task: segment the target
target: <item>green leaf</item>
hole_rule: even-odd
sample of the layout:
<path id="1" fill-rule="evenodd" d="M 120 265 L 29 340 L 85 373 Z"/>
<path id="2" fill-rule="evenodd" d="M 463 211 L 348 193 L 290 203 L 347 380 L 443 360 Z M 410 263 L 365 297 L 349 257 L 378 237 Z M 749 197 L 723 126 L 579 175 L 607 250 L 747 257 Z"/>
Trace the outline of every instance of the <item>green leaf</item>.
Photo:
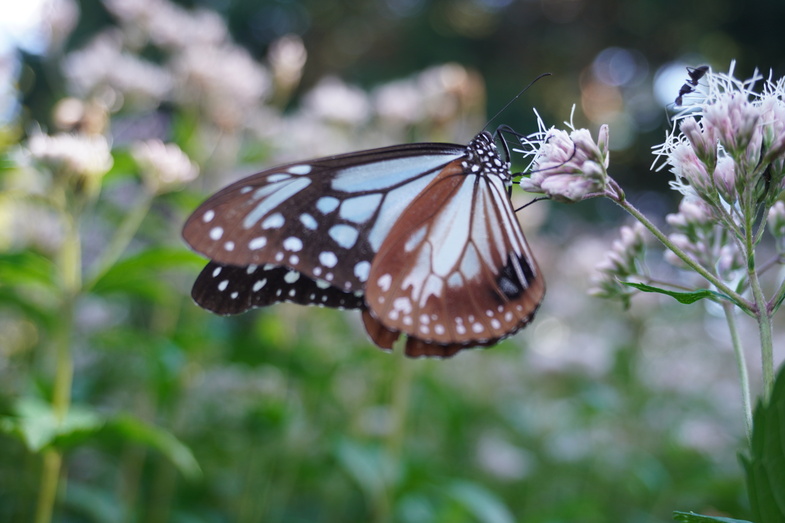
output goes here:
<path id="1" fill-rule="evenodd" d="M 151 278 L 151 274 L 168 269 L 192 269 L 201 268 L 205 263 L 204 258 L 182 248 L 155 248 L 149 249 L 120 261 L 113 266 L 96 281 L 92 290 L 97 293 L 130 292 L 136 294 L 154 295 L 163 291 L 160 281 Z"/>
<path id="2" fill-rule="evenodd" d="M 688 292 L 681 292 L 668 290 L 640 283 L 628 282 L 620 282 L 623 284 L 637 289 L 643 292 L 656 293 L 664 294 L 672 297 L 683 304 L 691 304 L 702 299 L 709 298 L 717 298 L 725 300 L 730 300 L 730 298 L 723 294 L 712 290 L 704 289 Z"/>
<path id="3" fill-rule="evenodd" d="M 474 483 L 463 481 L 456 481 L 449 486 L 448 490 L 452 497 L 474 515 L 477 520 L 483 523 L 514 523 L 515 519 L 513 515 L 499 497 L 486 489 Z"/>
<path id="4" fill-rule="evenodd" d="M 60 440 L 72 438 L 82 438 L 95 433 L 102 428 L 104 421 L 98 414 L 84 407 L 72 406 L 61 423 L 50 405 L 38 398 L 27 397 L 19 399 L 14 407 L 15 416 L 0 417 L 0 430 L 9 434 L 18 436 L 32 453 L 38 452 Z"/>
<path id="5" fill-rule="evenodd" d="M 750 456 L 747 458 L 741 457 L 746 470 L 747 483 L 751 507 L 757 523 L 780 523 L 785 521 L 785 364 L 778 373 L 768 405 L 759 400 L 754 415 Z"/>
<path id="6" fill-rule="evenodd" d="M 107 421 L 105 430 L 119 435 L 125 440 L 152 448 L 160 452 L 173 463 L 186 478 L 193 480 L 198 479 L 202 474 L 200 466 L 189 448 L 168 431 L 147 424 L 133 417 L 125 415 Z"/>
<path id="7" fill-rule="evenodd" d="M 53 289 L 57 287 L 57 270 L 53 262 L 45 257 L 29 251 L 0 255 L 0 281 L 4 285 L 37 285 Z"/>
<path id="8" fill-rule="evenodd" d="M 355 481 L 372 503 L 385 496 L 388 490 L 393 488 L 399 476 L 399 471 L 396 465 L 384 451 L 377 446 L 364 445 L 347 439 L 342 439 L 337 445 L 335 450 L 337 458 L 342 467 Z"/>
<path id="9" fill-rule="evenodd" d="M 674 511 L 673 516 L 674 520 L 685 523 L 740 523 L 752 523 L 748 521 L 730 518 L 702 515 L 691 512 L 687 513 L 687 512 Z"/>
<path id="10" fill-rule="evenodd" d="M 190 449 L 165 430 L 148 425 L 130 416 L 125 415 L 112 418 L 107 418 L 84 406 L 72 405 L 63 421 L 59 422 L 51 405 L 38 398 L 20 398 L 14 407 L 15 416 L 7 416 L 0 418 L 0 431 L 17 436 L 31 452 L 36 453 L 49 446 L 56 446 L 62 449 L 72 447 L 89 439 L 106 442 L 112 439 L 139 444 L 159 451 L 168 459 L 189 479 L 195 479 L 201 476 L 201 470 Z"/>

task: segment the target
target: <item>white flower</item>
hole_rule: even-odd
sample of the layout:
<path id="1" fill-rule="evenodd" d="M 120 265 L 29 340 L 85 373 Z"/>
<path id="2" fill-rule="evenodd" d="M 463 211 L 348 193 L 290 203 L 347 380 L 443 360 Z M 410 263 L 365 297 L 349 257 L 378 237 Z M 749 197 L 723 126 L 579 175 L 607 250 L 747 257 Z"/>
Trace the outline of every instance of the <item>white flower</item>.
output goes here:
<path id="1" fill-rule="evenodd" d="M 141 169 L 145 181 L 154 193 L 163 193 L 178 189 L 182 185 L 193 180 L 197 177 L 199 169 L 177 145 L 172 143 L 166 144 L 159 140 L 150 140 L 139 142 L 133 145 L 131 151 L 133 157 Z"/>
<path id="2" fill-rule="evenodd" d="M 115 30 L 107 30 L 97 36 L 85 47 L 66 56 L 63 62 L 63 71 L 73 90 L 86 97 L 104 87 L 110 87 L 127 96 L 143 101 L 157 102 L 167 97 L 173 85 L 172 79 L 168 71 L 150 62 L 145 61 L 132 54 L 123 51 L 122 38 L 121 34 Z"/>
<path id="3" fill-rule="evenodd" d="M 305 110 L 320 118 L 332 121 L 355 125 L 365 122 L 370 117 L 370 103 L 367 96 L 363 90 L 346 84 L 336 77 L 327 77 L 319 82 L 305 97 L 304 102 Z"/>
<path id="4" fill-rule="evenodd" d="M 40 133 L 34 133 L 26 145 L 33 158 L 56 169 L 63 169 L 68 174 L 89 178 L 100 178 L 110 170 L 113 164 L 109 143 L 103 135 L 87 135 L 64 133 L 57 134 L 52 136 Z"/>
<path id="5" fill-rule="evenodd" d="M 174 66 L 178 87 L 176 94 L 180 101 L 197 105 L 206 110 L 212 119 L 223 128 L 232 128 L 247 120 L 248 114 L 256 111 L 269 94 L 271 85 L 270 75 L 264 67 L 255 61 L 245 49 L 235 45 L 227 43 L 221 46 L 199 45 L 188 46 L 175 60 Z"/>

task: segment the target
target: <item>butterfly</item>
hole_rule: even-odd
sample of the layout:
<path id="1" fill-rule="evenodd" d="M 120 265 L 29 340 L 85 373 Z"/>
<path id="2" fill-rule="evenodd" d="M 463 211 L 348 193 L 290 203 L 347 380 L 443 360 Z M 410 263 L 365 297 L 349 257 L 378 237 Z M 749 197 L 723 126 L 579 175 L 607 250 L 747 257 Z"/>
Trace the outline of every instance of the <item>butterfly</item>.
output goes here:
<path id="1" fill-rule="evenodd" d="M 514 179 L 509 162 L 501 157 L 492 134 L 484 130 L 467 145 L 440 143 L 405 144 L 292 163 L 269 169 L 231 184 L 202 203 L 187 220 L 182 231 L 185 242 L 211 260 L 196 279 L 191 295 L 198 305 L 217 314 L 228 315 L 281 302 L 360 310 L 366 331 L 377 346 L 389 350 L 402 333 L 407 335 L 405 354 L 410 357 L 429 356 L 448 357 L 465 348 L 494 345 L 531 322 L 545 292 L 544 280 L 523 234 L 509 197 Z"/>

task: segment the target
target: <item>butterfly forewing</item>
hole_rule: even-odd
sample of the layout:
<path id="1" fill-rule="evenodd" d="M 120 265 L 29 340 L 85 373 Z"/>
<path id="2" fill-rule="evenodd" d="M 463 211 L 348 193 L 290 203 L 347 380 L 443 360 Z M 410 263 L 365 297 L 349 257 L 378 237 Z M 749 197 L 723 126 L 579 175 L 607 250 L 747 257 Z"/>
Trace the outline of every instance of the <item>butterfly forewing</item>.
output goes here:
<path id="1" fill-rule="evenodd" d="M 194 249 L 218 263 L 237 266 L 272 264 L 291 268 L 312 278 L 323 280 L 344 291 L 362 290 L 373 258 L 393 225 L 410 201 L 449 163 L 464 153 L 466 147 L 450 144 L 411 144 L 319 159 L 305 163 L 291 164 L 265 171 L 231 185 L 204 202 L 186 222 L 182 235 Z"/>
<path id="2" fill-rule="evenodd" d="M 220 315 L 238 314 L 252 308 L 268 306 L 280 302 L 290 302 L 305 305 L 316 305 L 336 308 L 353 309 L 362 307 L 364 302 L 362 293 L 341 291 L 322 280 L 315 280 L 294 270 L 284 267 L 250 265 L 241 267 L 210 262 L 201 272 L 192 288 L 192 298 L 202 307 Z"/>
<path id="3" fill-rule="evenodd" d="M 505 191 L 504 180 L 494 172 L 469 173 L 461 161 L 455 161 L 442 171 L 410 205 L 392 229 L 373 262 L 366 288 L 366 301 L 374 318 L 390 330 L 403 332 L 427 344 L 458 347 L 491 344 L 515 332 L 530 321 L 544 294 L 544 282 L 532 257 Z"/>

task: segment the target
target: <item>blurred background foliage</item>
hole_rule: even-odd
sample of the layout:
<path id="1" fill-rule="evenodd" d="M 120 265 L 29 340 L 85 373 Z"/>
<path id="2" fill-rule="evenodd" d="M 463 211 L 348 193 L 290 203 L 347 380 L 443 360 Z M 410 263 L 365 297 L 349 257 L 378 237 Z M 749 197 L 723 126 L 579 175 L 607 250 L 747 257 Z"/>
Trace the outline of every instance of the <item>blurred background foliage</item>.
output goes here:
<path id="1" fill-rule="evenodd" d="M 576 103 L 575 125 L 611 124 L 611 171 L 638 206 L 662 216 L 675 209 L 666 191 L 667 174 L 650 172 L 650 149 L 665 136 L 667 110 L 686 77 L 685 66 L 706 63 L 722 71 L 736 57 L 742 78 L 756 67 L 785 74 L 785 51 L 779 34 L 785 8 L 781 1 L 676 0 L 451 0 L 297 1 L 46 0 L 23 33 L 6 5 L 0 69 L 0 521 L 46 521 L 46 478 L 57 478 L 53 521 L 162 521 L 665 522 L 675 508 L 744 517 L 748 510 L 736 453 L 743 445 L 743 414 L 733 358 L 723 322 L 710 306 L 685 307 L 650 296 L 638 296 L 629 310 L 586 296 L 594 266 L 603 258 L 622 216 L 605 201 L 574 206 L 540 203 L 519 214 L 548 281 L 548 296 L 533 326 L 489 351 L 467 351 L 448 361 L 409 361 L 371 347 L 356 314 L 284 305 L 231 318 L 214 317 L 192 304 L 188 289 L 204 260 L 187 252 L 178 235 L 184 220 L 208 192 L 273 163 L 424 139 L 464 143 L 537 74 L 550 72 L 494 120 L 526 133 L 536 131 L 533 106 L 550 125 L 567 120 Z M 754 326 L 742 324 L 742 336 L 755 342 Z M 655 252 L 651 268 L 669 271 Z"/>

